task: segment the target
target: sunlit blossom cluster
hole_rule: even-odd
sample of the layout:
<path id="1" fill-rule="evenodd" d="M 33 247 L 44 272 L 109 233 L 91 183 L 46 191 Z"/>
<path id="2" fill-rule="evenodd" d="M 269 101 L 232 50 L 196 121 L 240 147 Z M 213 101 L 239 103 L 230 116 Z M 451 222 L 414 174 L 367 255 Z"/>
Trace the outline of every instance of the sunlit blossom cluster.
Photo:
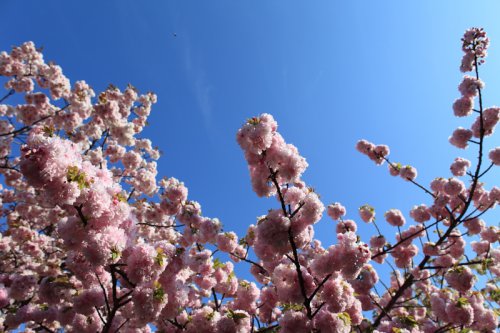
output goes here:
<path id="1" fill-rule="evenodd" d="M 202 215 L 202 205 L 191 199 L 185 183 L 173 177 L 159 178 L 157 167 L 160 151 L 141 135 L 157 97 L 152 93 L 141 94 L 130 84 L 123 91 L 112 85 L 98 94 L 84 80 L 71 83 L 57 64 L 44 62 L 42 53 L 31 41 L 0 55 L 0 71 L 7 93 L 0 101 L 0 172 L 3 176 L 0 194 L 2 229 L 0 236 L 0 331 L 22 329 L 26 332 L 125 332 L 196 333 L 236 333 L 439 332 L 495 332 L 498 328 L 500 261 L 500 229 L 487 218 L 500 201 L 500 188 L 483 184 L 483 176 L 500 164 L 500 146 L 486 151 L 483 142 L 493 134 L 500 117 L 500 107 L 483 107 L 482 95 L 485 85 L 479 78 L 478 65 L 483 64 L 490 43 L 483 29 L 471 28 L 464 33 L 462 71 L 476 74 L 464 77 L 458 89 L 461 96 L 452 105 L 455 116 L 466 117 L 477 114 L 471 125 L 457 128 L 448 141 L 459 148 L 477 147 L 478 160 L 456 157 L 450 165 L 451 175 L 432 179 L 427 187 L 417 181 L 417 168 L 389 160 L 390 147 L 360 140 L 355 148 L 377 165 L 387 164 L 389 173 L 424 191 L 429 200 L 406 211 L 388 207 L 382 215 L 370 204 L 362 205 L 353 218 L 341 202 L 325 204 L 318 193 L 302 177 L 309 164 L 294 145 L 287 143 L 278 131 L 277 121 L 268 113 L 247 120 L 237 132 L 236 139 L 247 161 L 252 187 L 258 197 L 273 197 L 274 206 L 255 219 L 244 236 L 225 229 L 220 220 Z M 315 236 L 314 227 L 327 213 L 332 243 L 323 245 Z M 364 242 L 358 233 L 361 228 L 374 228 L 370 238 Z M 249 269 L 247 279 L 237 276 L 235 264 Z"/>

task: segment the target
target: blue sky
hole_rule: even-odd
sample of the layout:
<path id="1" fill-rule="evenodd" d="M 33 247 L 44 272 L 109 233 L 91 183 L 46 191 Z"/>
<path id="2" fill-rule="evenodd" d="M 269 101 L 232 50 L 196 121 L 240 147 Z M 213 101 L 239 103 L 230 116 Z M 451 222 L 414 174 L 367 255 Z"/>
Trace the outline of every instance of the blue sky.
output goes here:
<path id="1" fill-rule="evenodd" d="M 475 156 L 448 145 L 447 138 L 457 126 L 468 126 L 471 120 L 455 119 L 450 106 L 459 95 L 457 88 L 462 76 L 458 69 L 461 57 L 460 39 L 465 29 L 472 26 L 484 26 L 492 42 L 487 62 L 481 69 L 481 76 L 486 83 L 484 94 L 485 106 L 494 105 L 500 88 L 500 30 L 498 15 L 500 4 L 496 1 L 483 1 L 478 5 L 470 1 L 125 1 L 5 1 L 1 1 L 0 48 L 4 50 L 30 39 L 44 48 L 45 58 L 57 62 L 72 81 L 84 79 L 98 92 L 111 83 L 123 89 L 129 82 L 142 91 L 154 91 L 159 97 L 144 135 L 150 138 L 165 152 L 159 163 L 160 175 L 182 179 L 190 189 L 190 199 L 201 202 L 204 215 L 220 218 L 226 228 L 242 235 L 256 217 L 277 206 L 274 200 L 259 199 L 252 191 L 244 157 L 235 140 L 236 131 L 246 119 L 264 112 L 273 114 L 285 139 L 297 146 L 310 165 L 304 176 L 307 183 L 314 187 L 326 204 L 339 201 L 346 205 L 349 217 L 359 220 L 356 209 L 367 202 L 377 209 L 379 225 L 383 225 L 383 212 L 397 207 L 407 214 L 412 205 L 429 202 L 423 193 L 404 181 L 389 176 L 385 166 L 380 168 L 355 151 L 354 144 L 361 138 L 390 145 L 392 159 L 418 168 L 420 183 L 427 184 L 436 176 L 449 177 L 449 166 L 456 155 L 475 160 Z M 318 238 L 328 245 L 335 239 L 333 222 L 324 219 L 316 228 Z M 375 231 L 371 226 L 361 225 L 362 239 L 366 240 Z M 488 223 L 498 225 L 500 213 L 489 214 Z M 497 135 L 486 144 L 490 148 L 500 143 Z M 490 185 L 499 172 L 495 169 L 486 182 Z M 396 232 L 387 226 L 389 234 Z"/>

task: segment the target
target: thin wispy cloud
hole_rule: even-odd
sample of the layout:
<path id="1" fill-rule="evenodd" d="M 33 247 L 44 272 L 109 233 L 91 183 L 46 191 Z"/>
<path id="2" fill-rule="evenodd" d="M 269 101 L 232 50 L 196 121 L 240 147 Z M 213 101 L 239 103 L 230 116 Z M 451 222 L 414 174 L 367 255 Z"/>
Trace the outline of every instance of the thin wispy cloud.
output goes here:
<path id="1" fill-rule="evenodd" d="M 211 132 L 212 124 L 212 103 L 211 96 L 212 86 L 207 78 L 206 73 L 202 65 L 201 59 L 193 56 L 192 46 L 187 35 L 183 36 L 183 40 L 184 64 L 187 78 L 192 90 L 201 114 L 202 114 L 207 132 Z"/>

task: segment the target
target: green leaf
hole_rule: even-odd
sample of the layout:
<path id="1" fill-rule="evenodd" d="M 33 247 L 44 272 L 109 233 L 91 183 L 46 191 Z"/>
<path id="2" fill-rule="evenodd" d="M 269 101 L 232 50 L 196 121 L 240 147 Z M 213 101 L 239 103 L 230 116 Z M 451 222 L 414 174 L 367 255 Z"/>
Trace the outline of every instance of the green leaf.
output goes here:
<path id="1" fill-rule="evenodd" d="M 113 247 L 111 250 L 111 257 L 112 261 L 114 261 L 118 259 L 121 256 L 121 252 L 117 249 L 119 248 Z"/>
<path id="2" fill-rule="evenodd" d="M 364 205 L 360 207 L 359 206 L 359 210 L 366 209 L 370 211 L 370 212 L 374 212 L 375 210 L 375 208 L 368 204 L 366 204 Z"/>
<path id="3" fill-rule="evenodd" d="M 251 118 L 247 119 L 247 123 L 252 125 L 256 125 L 260 123 L 260 118 L 256 117 Z"/>
<path id="4" fill-rule="evenodd" d="M 232 233 L 228 232 L 224 232 L 224 236 L 230 239 L 230 240 L 234 240 L 235 237 Z"/>
<path id="5" fill-rule="evenodd" d="M 155 258 L 154 259 L 156 264 L 157 264 L 161 267 L 165 264 L 165 260 L 167 257 L 167 256 L 162 248 L 158 247 L 156 250 L 157 254 Z"/>
<path id="6" fill-rule="evenodd" d="M 47 125 L 43 127 L 43 131 L 45 136 L 49 137 L 53 137 L 55 133 L 55 129 L 52 125 L 48 126 Z"/>
<path id="7" fill-rule="evenodd" d="M 464 297 L 460 297 L 459 299 L 458 297 L 457 303 L 456 305 L 460 308 L 462 308 L 467 305 L 469 305 L 469 303 L 468 299 Z"/>
<path id="8" fill-rule="evenodd" d="M 493 259 L 491 258 L 487 258 L 482 261 L 482 269 L 486 271 L 492 264 L 493 266 Z"/>
<path id="9" fill-rule="evenodd" d="M 158 301 L 163 301 L 164 299 L 165 293 L 161 285 L 158 281 L 155 281 L 154 284 L 153 294 L 153 298 Z"/>
<path id="10" fill-rule="evenodd" d="M 243 280 L 239 282 L 239 285 L 243 287 L 244 288 L 248 289 L 250 287 L 250 283 L 247 281 Z"/>
<path id="11" fill-rule="evenodd" d="M 205 316 L 206 319 L 210 321 L 211 320 L 212 320 L 215 314 L 215 311 L 214 311 L 210 313 Z"/>
<path id="12" fill-rule="evenodd" d="M 338 316 L 344 323 L 346 326 L 350 326 L 351 324 L 351 319 L 350 315 L 346 312 L 341 312 L 343 313 L 339 313 Z"/>
<path id="13" fill-rule="evenodd" d="M 86 176 L 84 172 L 79 170 L 80 169 L 76 166 L 72 166 L 68 168 L 66 176 L 68 182 L 76 182 L 78 185 L 79 189 L 87 188 L 90 187 L 90 183 L 86 178 Z"/>
<path id="14" fill-rule="evenodd" d="M 301 311 L 304 309 L 304 305 L 303 304 L 293 303 L 283 303 L 282 306 L 282 310 L 285 311 L 290 311 L 288 310 L 297 311 Z"/>
<path id="15" fill-rule="evenodd" d="M 245 313 L 235 312 L 233 310 L 229 309 L 227 315 L 227 317 L 232 319 L 235 320 L 246 318 L 248 317 Z"/>
<path id="16" fill-rule="evenodd" d="M 399 317 L 400 322 L 404 325 L 412 328 L 417 326 L 418 324 L 418 323 L 413 316 L 409 315 L 407 316 L 403 316 Z"/>
<path id="17" fill-rule="evenodd" d="M 225 264 L 221 262 L 219 258 L 216 258 L 213 262 L 213 268 L 215 269 L 224 268 L 226 265 Z"/>
<path id="18" fill-rule="evenodd" d="M 500 300 L 500 289 L 495 289 L 497 290 L 491 290 L 489 293 L 490 296 L 492 300 L 498 303 Z"/>
<path id="19" fill-rule="evenodd" d="M 120 202 L 127 202 L 127 197 L 121 193 L 119 193 L 115 195 L 115 198 Z"/>

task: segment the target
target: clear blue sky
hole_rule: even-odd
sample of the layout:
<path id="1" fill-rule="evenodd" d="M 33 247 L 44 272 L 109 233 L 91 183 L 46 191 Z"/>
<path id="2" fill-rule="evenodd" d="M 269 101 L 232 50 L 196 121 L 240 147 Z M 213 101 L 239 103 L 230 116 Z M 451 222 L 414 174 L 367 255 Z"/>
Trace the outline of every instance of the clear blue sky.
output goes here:
<path id="1" fill-rule="evenodd" d="M 159 97 L 145 134 L 165 152 L 159 163 L 160 176 L 179 177 L 190 189 L 190 198 L 201 202 L 204 215 L 220 218 L 226 228 L 243 235 L 248 225 L 278 203 L 272 200 L 259 199 L 252 191 L 244 157 L 235 140 L 235 132 L 247 118 L 263 112 L 272 113 L 279 123 L 279 129 L 287 141 L 296 145 L 311 165 L 303 178 L 320 193 L 326 204 L 338 200 L 347 206 L 349 218 L 358 219 L 357 208 L 366 203 L 376 207 L 380 225 L 384 224 L 382 214 L 390 208 L 399 208 L 406 214 L 413 205 L 430 202 L 418 189 L 399 179 L 390 177 L 385 167 L 379 168 L 355 151 L 354 144 L 361 138 L 390 145 L 392 159 L 418 167 L 418 181 L 426 184 L 436 176 L 450 177 L 449 166 L 455 156 L 469 157 L 474 162 L 476 157 L 448 145 L 447 138 L 458 125 L 467 126 L 471 120 L 453 118 L 451 104 L 459 95 L 457 88 L 462 76 L 458 69 L 461 57 L 460 39 L 464 30 L 471 26 L 484 26 L 492 41 L 487 64 L 480 69 L 485 84 L 485 105 L 500 104 L 500 30 L 498 1 L 278 1 L 1 1 L 0 47 L 3 51 L 28 39 L 43 47 L 46 59 L 58 62 L 72 81 L 84 79 L 98 92 L 111 83 L 123 89 L 130 82 L 142 91 L 154 91 Z M 325 219 L 316 228 L 318 237 L 326 244 L 334 240 L 334 223 Z M 498 225 L 500 213 L 489 214 L 489 223 Z M 488 141 L 489 148 L 500 143 L 499 135 Z M 365 240 L 375 231 L 370 227 L 361 237 Z M 498 179 L 498 169 L 488 179 Z"/>

